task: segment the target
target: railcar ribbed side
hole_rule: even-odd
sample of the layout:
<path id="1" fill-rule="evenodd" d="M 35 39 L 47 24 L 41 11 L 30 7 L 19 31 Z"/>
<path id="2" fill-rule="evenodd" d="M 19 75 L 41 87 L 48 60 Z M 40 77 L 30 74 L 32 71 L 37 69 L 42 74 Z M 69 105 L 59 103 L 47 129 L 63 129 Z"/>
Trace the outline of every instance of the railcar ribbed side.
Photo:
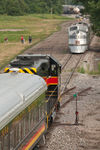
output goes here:
<path id="1" fill-rule="evenodd" d="M 27 74 L 12 72 L 13 73 L 1 74 L 0 75 L 0 149 L 3 150 L 16 150 L 21 149 L 25 150 L 27 149 L 31 149 L 35 146 L 38 141 L 45 133 L 47 128 L 45 118 L 45 103 L 46 99 L 45 94 L 47 87 L 45 81 L 39 76 L 35 75 Z"/>

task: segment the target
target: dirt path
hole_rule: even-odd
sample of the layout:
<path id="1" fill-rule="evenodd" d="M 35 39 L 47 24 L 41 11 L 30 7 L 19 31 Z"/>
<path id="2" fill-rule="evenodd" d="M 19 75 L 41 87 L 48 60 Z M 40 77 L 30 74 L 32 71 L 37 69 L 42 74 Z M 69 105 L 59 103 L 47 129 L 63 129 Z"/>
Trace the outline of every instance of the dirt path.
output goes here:
<path id="1" fill-rule="evenodd" d="M 61 25 L 61 31 L 57 32 L 56 32 L 46 39 L 33 47 L 29 49 L 27 49 L 29 50 L 24 52 L 27 53 L 38 53 L 45 54 L 43 53 L 48 54 L 53 54 L 51 55 L 56 54 L 66 54 L 66 53 L 68 49 L 67 38 L 68 40 L 67 34 L 67 30 L 68 26 L 74 22 L 76 21 L 68 21 L 70 22 L 65 22 L 65 23 Z"/>

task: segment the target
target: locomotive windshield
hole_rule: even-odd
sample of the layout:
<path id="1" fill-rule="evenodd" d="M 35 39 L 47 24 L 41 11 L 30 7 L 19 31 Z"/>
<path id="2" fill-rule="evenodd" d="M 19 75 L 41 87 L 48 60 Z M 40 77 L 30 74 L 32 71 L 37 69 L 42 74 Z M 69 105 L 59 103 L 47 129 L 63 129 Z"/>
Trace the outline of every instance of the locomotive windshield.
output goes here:
<path id="1" fill-rule="evenodd" d="M 49 74 L 48 73 L 50 66 L 48 60 L 43 60 L 41 59 L 37 61 L 34 61 L 34 66 L 37 70 L 37 74 L 41 76 L 48 76 Z"/>
<path id="2" fill-rule="evenodd" d="M 10 63 L 11 68 L 12 67 L 21 68 L 23 70 L 25 71 L 24 72 L 27 73 L 27 71 L 25 72 L 26 69 L 28 68 L 28 70 L 32 70 L 32 68 L 35 68 L 37 72 L 37 74 L 43 77 L 48 76 L 57 76 L 59 72 L 60 70 L 61 72 L 61 65 L 59 64 L 58 63 L 54 58 L 49 56 L 50 55 L 30 55 L 26 54 L 28 55 L 21 55 L 17 56 L 17 58 Z"/>
<path id="3" fill-rule="evenodd" d="M 71 27 L 70 30 L 71 31 L 77 30 L 77 27 L 75 26 L 73 27 Z"/>
<path id="4" fill-rule="evenodd" d="M 33 67 L 37 69 L 37 74 L 41 76 L 48 76 L 49 74 L 48 73 L 50 68 L 49 61 L 49 60 L 45 58 L 45 59 L 38 57 L 36 57 L 32 58 L 34 57 L 30 57 L 24 56 L 26 57 L 22 56 L 18 56 L 16 60 L 14 60 L 9 64 L 13 67 L 22 68 L 28 68 Z"/>

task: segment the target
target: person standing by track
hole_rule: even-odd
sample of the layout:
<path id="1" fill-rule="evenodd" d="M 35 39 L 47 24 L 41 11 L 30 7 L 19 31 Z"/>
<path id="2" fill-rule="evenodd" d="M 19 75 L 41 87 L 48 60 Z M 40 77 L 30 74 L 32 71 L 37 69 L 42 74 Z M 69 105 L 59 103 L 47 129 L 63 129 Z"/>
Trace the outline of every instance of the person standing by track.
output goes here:
<path id="1" fill-rule="evenodd" d="M 21 43 L 24 43 L 24 38 L 22 34 L 21 39 Z"/>
<path id="2" fill-rule="evenodd" d="M 29 36 L 29 43 L 32 43 L 32 36 Z"/>

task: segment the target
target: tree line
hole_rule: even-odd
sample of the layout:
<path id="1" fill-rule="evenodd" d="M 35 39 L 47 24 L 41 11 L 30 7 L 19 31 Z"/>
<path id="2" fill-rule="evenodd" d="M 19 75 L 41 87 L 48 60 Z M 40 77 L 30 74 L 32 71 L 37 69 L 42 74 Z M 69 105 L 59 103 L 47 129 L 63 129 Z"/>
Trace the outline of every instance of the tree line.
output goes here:
<path id="1" fill-rule="evenodd" d="M 63 9 L 62 10 L 62 5 L 66 3 L 64 2 L 68 2 L 68 1 L 62 0 L 0 0 L 0 14 L 8 14 L 6 15 L 16 16 L 35 13 L 46 13 L 61 14 Z M 90 21 L 92 22 L 93 26 L 93 31 L 100 36 L 100 0 L 69 0 L 70 3 L 73 4 L 81 4 L 85 6 L 85 14 L 90 14 Z"/>
<path id="2" fill-rule="evenodd" d="M 5 14 L 13 16 L 23 15 L 31 13 L 48 13 L 61 14 L 62 12 L 62 5 L 64 4 L 64 0 L 0 0 L 0 14 Z"/>
<path id="3" fill-rule="evenodd" d="M 100 36 L 100 0 L 65 0 L 66 4 L 74 4 L 78 5 L 76 4 L 80 5 L 78 4 L 84 5 L 85 9 L 85 10 L 81 12 L 84 14 L 90 15 L 90 20 L 92 24 L 92 28 L 95 34 L 99 36 Z"/>
<path id="4" fill-rule="evenodd" d="M 85 11 L 84 12 L 85 14 L 89 14 L 90 16 L 90 20 L 92 24 L 92 28 L 95 33 L 99 36 L 100 36 L 100 0 L 77 0 L 77 2 L 81 2 L 85 7 Z"/>

